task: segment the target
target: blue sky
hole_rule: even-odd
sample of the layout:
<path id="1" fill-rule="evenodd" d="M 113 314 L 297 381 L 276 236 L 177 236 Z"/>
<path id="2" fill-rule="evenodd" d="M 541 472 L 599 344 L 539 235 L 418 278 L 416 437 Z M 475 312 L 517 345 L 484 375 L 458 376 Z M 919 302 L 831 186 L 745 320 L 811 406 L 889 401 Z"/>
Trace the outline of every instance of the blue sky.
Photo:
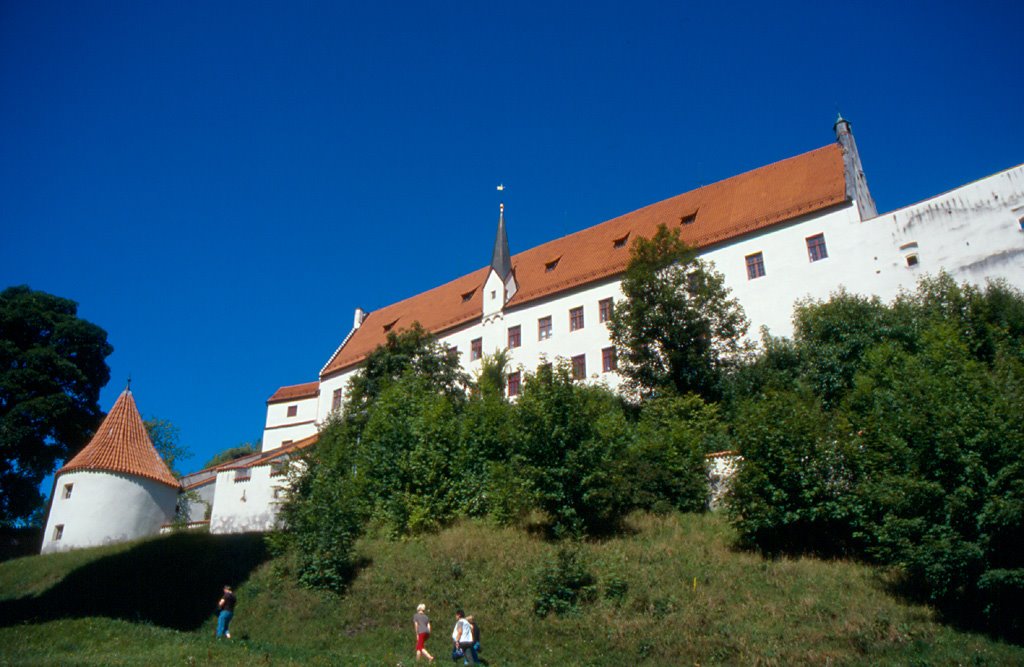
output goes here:
<path id="1" fill-rule="evenodd" d="M 512 253 L 684 191 L 830 143 L 837 108 L 852 122 L 872 191 L 881 211 L 903 206 L 1024 161 L 1020 43 L 1023 3 L 616 3 L 81 2 L 0 2 L 0 288 L 22 283 L 78 301 L 81 315 L 106 329 L 115 351 L 101 407 L 109 409 L 129 375 L 141 412 L 173 421 L 195 456 L 182 467 L 196 469 L 217 451 L 261 437 L 266 398 L 279 386 L 312 380 L 351 327 L 354 307 L 373 310 L 481 267 L 489 261 L 497 215 L 497 183 L 503 183 Z"/>

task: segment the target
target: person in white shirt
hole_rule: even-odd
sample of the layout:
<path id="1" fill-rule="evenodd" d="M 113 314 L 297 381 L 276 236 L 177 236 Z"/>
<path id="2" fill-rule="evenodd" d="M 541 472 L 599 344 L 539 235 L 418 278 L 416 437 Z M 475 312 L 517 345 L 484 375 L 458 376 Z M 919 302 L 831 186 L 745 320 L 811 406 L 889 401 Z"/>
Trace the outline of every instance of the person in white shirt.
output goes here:
<path id="1" fill-rule="evenodd" d="M 472 657 L 472 665 L 480 664 L 479 658 L 475 649 L 471 624 L 466 619 L 463 610 L 460 609 L 456 611 L 456 622 L 452 634 L 452 638 L 455 646 L 463 651 L 464 664 L 469 665 L 468 659 Z"/>

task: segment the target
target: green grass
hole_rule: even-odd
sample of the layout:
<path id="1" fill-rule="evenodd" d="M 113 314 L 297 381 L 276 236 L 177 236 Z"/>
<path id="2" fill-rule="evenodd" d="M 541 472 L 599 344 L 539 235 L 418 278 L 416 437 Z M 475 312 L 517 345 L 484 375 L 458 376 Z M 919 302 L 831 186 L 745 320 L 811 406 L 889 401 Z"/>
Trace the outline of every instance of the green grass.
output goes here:
<path id="1" fill-rule="evenodd" d="M 441 662 L 449 662 L 448 639 L 457 606 L 476 616 L 483 630 L 484 658 L 497 665 L 1024 665 L 1024 649 L 936 623 L 930 609 L 895 598 L 880 571 L 860 564 L 802 559 L 767 560 L 731 550 L 732 531 L 721 517 L 685 515 L 662 517 L 639 515 L 630 520 L 630 535 L 581 545 L 583 561 L 598 580 L 598 598 L 570 616 L 539 619 L 533 613 L 535 572 L 553 559 L 558 547 L 526 532 L 469 522 L 434 535 L 398 542 L 366 538 L 359 546 L 363 562 L 344 597 L 297 588 L 286 560 L 266 560 L 257 538 L 180 535 L 135 544 L 0 562 L 0 664 L 179 665 L 409 665 L 413 663 L 412 615 L 417 602 L 427 603 L 435 632 L 428 645 Z M 232 641 L 215 642 L 213 608 L 222 581 L 242 581 Z M 603 595 L 613 581 L 625 582 L 625 593 L 617 598 Z M 139 604 L 111 603 L 120 596 Z"/>

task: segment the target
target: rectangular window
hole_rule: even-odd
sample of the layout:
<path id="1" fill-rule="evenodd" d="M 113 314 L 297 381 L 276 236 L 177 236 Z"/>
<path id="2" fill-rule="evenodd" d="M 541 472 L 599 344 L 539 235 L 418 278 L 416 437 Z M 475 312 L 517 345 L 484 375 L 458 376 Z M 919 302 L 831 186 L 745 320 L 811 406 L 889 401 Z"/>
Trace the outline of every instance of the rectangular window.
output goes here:
<path id="1" fill-rule="evenodd" d="M 281 461 L 272 462 L 270 468 L 270 476 L 273 477 L 280 476 L 286 474 L 287 470 L 287 462 Z"/>
<path id="2" fill-rule="evenodd" d="M 65 484 L 63 491 L 63 499 L 70 499 L 72 495 L 73 484 Z"/>
<path id="3" fill-rule="evenodd" d="M 482 356 L 482 338 L 478 338 L 471 341 L 471 346 L 470 361 L 474 361 L 480 359 Z"/>
<path id="4" fill-rule="evenodd" d="M 517 325 L 508 328 L 508 348 L 517 348 L 521 346 L 521 327 Z"/>
<path id="5" fill-rule="evenodd" d="M 613 311 L 613 298 L 608 298 L 599 301 L 599 321 L 602 323 L 607 322 L 611 319 Z"/>
<path id="6" fill-rule="evenodd" d="M 584 313 L 582 305 L 581 307 L 572 308 L 569 312 L 570 318 L 569 327 L 572 332 L 584 328 Z"/>
<path id="7" fill-rule="evenodd" d="M 516 371 L 508 375 L 507 382 L 507 395 L 510 397 L 518 396 L 520 392 L 521 376 L 520 372 Z"/>
<path id="8" fill-rule="evenodd" d="M 64 524 L 59 524 L 54 527 L 53 541 L 58 541 L 62 539 L 63 532 L 64 528 Z"/>
<path id="9" fill-rule="evenodd" d="M 551 337 L 552 333 L 552 319 L 550 315 L 539 319 L 538 322 L 538 340 L 545 340 Z"/>
<path id="10" fill-rule="evenodd" d="M 234 482 L 248 482 L 251 478 L 251 470 L 247 468 L 236 470 L 234 476 Z"/>
<path id="11" fill-rule="evenodd" d="M 578 355 L 571 358 L 573 380 L 582 380 L 586 378 L 586 362 L 585 355 Z"/>
<path id="12" fill-rule="evenodd" d="M 766 275 L 763 257 L 763 253 L 758 252 L 747 256 L 746 257 L 746 263 L 748 279 L 752 280 Z"/>
<path id="13" fill-rule="evenodd" d="M 828 256 L 826 245 L 823 233 L 805 238 L 810 262 L 815 262 L 827 258 Z"/>
<path id="14" fill-rule="evenodd" d="M 617 356 L 615 347 L 609 347 L 602 350 L 602 366 L 603 372 L 609 372 L 617 370 Z"/>
<path id="15" fill-rule="evenodd" d="M 292 405 L 287 407 L 287 417 L 295 417 L 297 414 L 297 405 Z"/>
<path id="16" fill-rule="evenodd" d="M 342 400 L 342 389 L 334 389 L 332 396 L 332 411 L 336 411 L 341 408 Z"/>

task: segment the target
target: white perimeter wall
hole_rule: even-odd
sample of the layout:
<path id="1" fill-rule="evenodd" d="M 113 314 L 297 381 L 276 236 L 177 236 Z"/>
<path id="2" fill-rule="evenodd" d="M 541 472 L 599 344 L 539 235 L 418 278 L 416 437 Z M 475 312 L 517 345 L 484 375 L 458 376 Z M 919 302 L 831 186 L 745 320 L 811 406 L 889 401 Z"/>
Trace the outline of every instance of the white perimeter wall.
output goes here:
<path id="1" fill-rule="evenodd" d="M 287 481 L 287 474 L 272 475 L 273 466 L 266 464 L 252 468 L 224 470 L 218 473 L 210 522 L 210 533 L 235 533 L 273 530 L 276 526 L 277 514 Z"/>
<path id="2" fill-rule="evenodd" d="M 54 494 L 43 540 L 42 553 L 122 542 L 159 533 L 160 527 L 173 519 L 179 491 L 167 485 L 139 477 L 103 471 L 74 471 L 59 476 L 56 481 Z M 63 525 L 61 539 L 54 540 L 57 525 Z M 71 498 L 65 498 L 65 487 L 72 484 Z"/>

